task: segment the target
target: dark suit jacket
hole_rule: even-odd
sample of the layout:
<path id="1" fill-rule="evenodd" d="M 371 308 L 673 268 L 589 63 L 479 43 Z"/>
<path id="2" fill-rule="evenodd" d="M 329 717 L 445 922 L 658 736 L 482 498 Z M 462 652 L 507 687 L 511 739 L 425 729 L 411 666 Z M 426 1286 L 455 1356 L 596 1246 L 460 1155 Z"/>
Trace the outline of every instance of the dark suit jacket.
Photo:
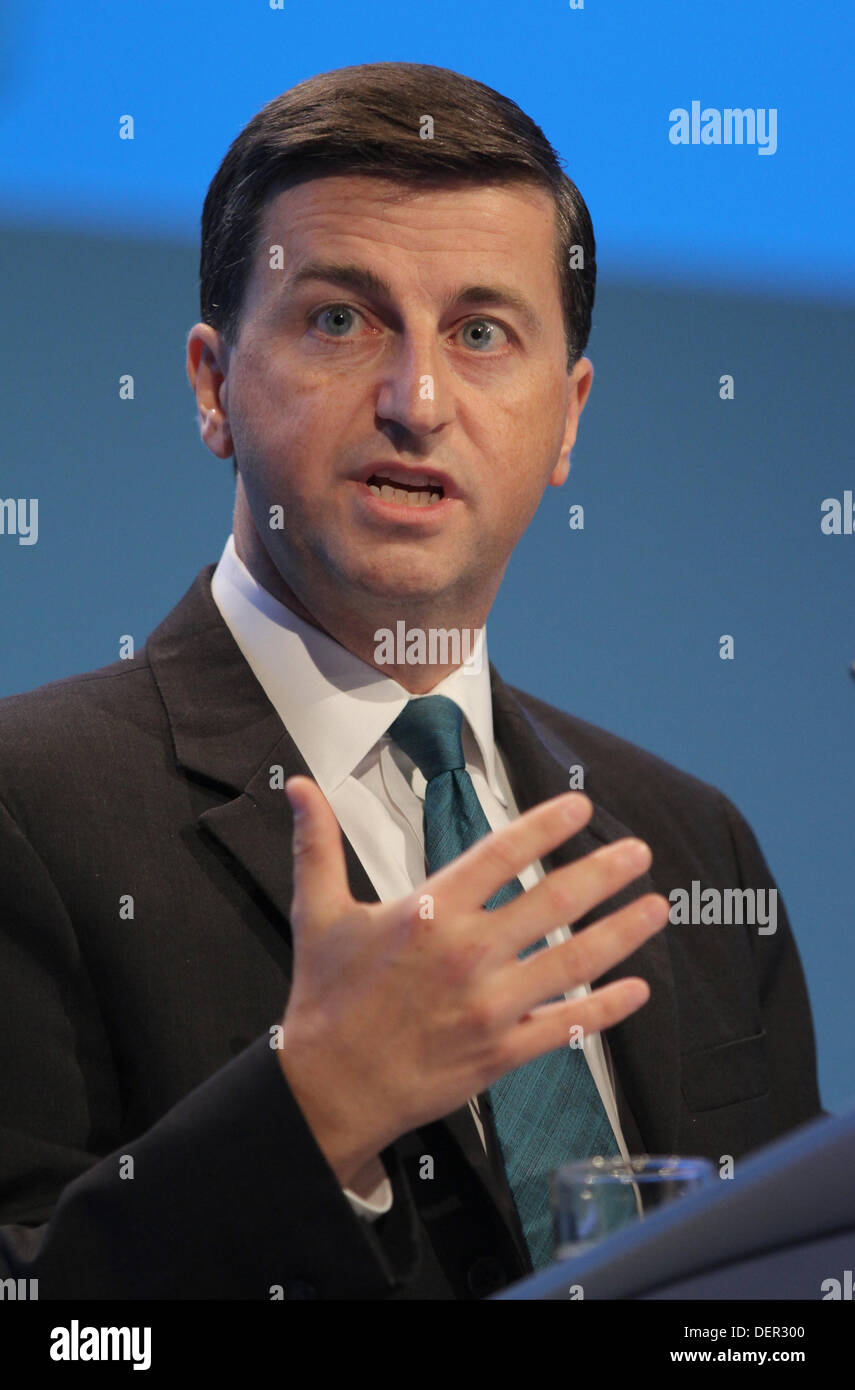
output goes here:
<path id="1" fill-rule="evenodd" d="M 269 1038 L 286 1002 L 290 980 L 291 814 L 285 793 L 270 787 L 270 767 L 280 764 L 287 775 L 309 771 L 231 636 L 211 597 L 209 565 L 135 658 L 0 701 L 0 975 L 3 1003 L 0 1025 L 0 1273 L 39 1279 L 39 1297 L 247 1298 L 430 1298 L 483 1297 L 531 1269 L 498 1152 L 487 1094 L 481 1097 L 490 1150 L 486 1158 L 466 1107 L 391 1144 L 382 1155 L 394 1187 L 393 1211 L 369 1226 L 354 1215 L 288 1088 Z M 784 910 L 773 936 L 747 926 L 669 926 L 606 977 L 639 974 L 652 986 L 649 1004 L 607 1034 L 621 1117 L 631 1150 L 735 1158 L 819 1114 L 813 1033 L 804 979 Z M 581 762 L 596 812 L 588 827 L 545 861 L 547 870 L 631 831 L 653 847 L 653 871 L 584 919 L 584 925 L 643 892 L 678 887 L 770 887 L 769 872 L 751 829 L 721 793 L 616 737 L 506 686 L 492 670 L 494 728 L 521 810 L 568 788 L 568 768 Z M 363 868 L 346 842 L 351 888 L 357 899 L 377 900 Z M 421 1178 L 423 1155 L 433 1156 L 434 1178 Z"/>

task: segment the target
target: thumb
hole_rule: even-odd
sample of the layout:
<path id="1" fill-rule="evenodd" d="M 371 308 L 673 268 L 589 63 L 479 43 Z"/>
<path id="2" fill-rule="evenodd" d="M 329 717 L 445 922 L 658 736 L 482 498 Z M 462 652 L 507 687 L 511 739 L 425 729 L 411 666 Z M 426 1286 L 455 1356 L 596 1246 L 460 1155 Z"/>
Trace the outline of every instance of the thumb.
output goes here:
<path id="1" fill-rule="evenodd" d="M 344 913 L 353 903 L 348 880 L 340 827 L 330 806 L 317 784 L 308 777 L 291 777 L 284 785 L 294 816 L 294 828 L 292 842 L 294 888 L 291 909 L 292 926 L 299 932 L 324 927 Z"/>

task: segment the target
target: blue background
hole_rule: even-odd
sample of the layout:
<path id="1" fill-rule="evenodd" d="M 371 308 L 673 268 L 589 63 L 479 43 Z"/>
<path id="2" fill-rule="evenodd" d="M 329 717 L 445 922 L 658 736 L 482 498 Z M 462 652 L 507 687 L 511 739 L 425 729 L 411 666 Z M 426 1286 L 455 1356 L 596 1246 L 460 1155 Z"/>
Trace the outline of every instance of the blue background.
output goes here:
<path id="1" fill-rule="evenodd" d="M 855 952 L 849 873 L 853 865 L 852 756 L 855 638 L 849 608 L 855 537 L 820 533 L 820 502 L 855 486 L 850 439 L 855 282 L 851 161 L 853 12 L 841 3 L 817 8 L 782 0 L 690 7 L 683 3 L 485 4 L 316 3 L 271 10 L 267 2 L 48 3 L 7 3 L 0 14 L 0 240 L 5 268 L 3 496 L 40 498 L 39 543 L 28 548 L 0 535 L 0 696 L 115 660 L 121 633 L 142 642 L 206 563 L 217 560 L 231 525 L 232 471 L 201 446 L 183 366 L 185 333 L 197 318 L 198 220 L 206 187 L 233 136 L 263 103 L 308 75 L 351 63 L 395 59 L 442 64 L 486 82 L 516 100 L 545 130 L 589 204 L 597 233 L 600 276 L 590 351 L 597 373 L 566 488 L 550 490 L 511 563 L 490 622 L 490 654 L 506 679 L 642 745 L 725 790 L 755 828 L 794 922 L 815 1012 L 824 1103 L 833 1110 L 855 1101 L 849 1025 Z M 778 152 L 769 157 L 750 147 L 671 146 L 668 111 L 691 105 L 778 108 Z M 120 373 L 134 373 L 136 400 L 118 400 Z M 585 531 L 568 528 L 570 504 L 585 505 Z M 735 661 L 718 659 L 721 634 L 735 636 Z M 735 400 L 719 399 L 721 374 L 735 376 Z M 134 115 L 135 140 L 118 139 L 119 118 Z"/>

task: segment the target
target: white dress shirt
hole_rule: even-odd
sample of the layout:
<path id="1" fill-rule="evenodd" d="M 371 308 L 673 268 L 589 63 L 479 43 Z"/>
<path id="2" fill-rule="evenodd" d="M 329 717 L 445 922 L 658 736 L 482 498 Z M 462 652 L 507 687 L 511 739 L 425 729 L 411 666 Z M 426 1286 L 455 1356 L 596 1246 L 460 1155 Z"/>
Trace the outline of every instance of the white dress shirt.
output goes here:
<path id="1" fill-rule="evenodd" d="M 413 696 L 398 682 L 362 660 L 289 609 L 258 584 L 238 556 L 230 534 L 212 578 L 212 596 L 235 641 L 327 799 L 382 902 L 403 898 L 426 879 L 423 824 L 425 777 L 387 733 L 388 728 Z M 507 825 L 519 815 L 501 752 L 494 742 L 486 631 L 481 631 L 479 656 L 442 679 L 430 693 L 450 697 L 463 710 L 463 748 L 467 769 L 491 830 Z M 599 1033 L 583 1038 L 583 1050 L 623 1157 L 628 1157 Z M 355 1212 L 370 1221 L 392 1208 L 392 1186 L 378 1158 L 375 1169 L 377 1184 L 366 1198 L 344 1189 Z M 539 860 L 517 875 L 527 891 L 545 876 Z M 569 928 L 563 927 L 545 934 L 550 946 L 569 939 Z M 475 1097 L 469 1103 L 483 1144 L 484 1134 Z M 590 992 L 585 984 L 565 994 L 568 1000 Z"/>

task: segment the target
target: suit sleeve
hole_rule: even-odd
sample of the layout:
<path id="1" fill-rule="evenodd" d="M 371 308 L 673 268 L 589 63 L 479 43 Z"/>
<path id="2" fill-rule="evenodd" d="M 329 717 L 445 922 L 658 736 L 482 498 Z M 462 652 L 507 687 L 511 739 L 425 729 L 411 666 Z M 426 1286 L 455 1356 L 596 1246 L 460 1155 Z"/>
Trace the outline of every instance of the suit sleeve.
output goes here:
<path id="1" fill-rule="evenodd" d="M 767 1055 L 771 1078 L 771 1089 L 778 1131 L 784 1133 L 822 1114 L 817 1077 L 815 1036 L 807 987 L 796 943 L 783 900 L 755 835 L 745 818 L 727 798 L 723 797 L 733 848 L 739 865 L 741 886 L 776 892 L 777 920 L 775 931 L 762 934 L 754 926 L 749 933 L 764 1027 L 767 1039 Z"/>
<path id="2" fill-rule="evenodd" d="M 317 1145 L 264 1034 L 122 1149 L 107 1155 L 92 1127 L 93 1088 L 103 1084 L 93 1063 L 91 1013 L 97 1009 L 72 923 L 38 854 L 0 802 L 0 991 L 0 1277 L 38 1279 L 39 1299 L 159 1299 L 384 1298 L 405 1282 L 418 1263 L 419 1229 L 413 1202 L 392 1146 L 381 1155 L 395 1194 L 391 1211 L 372 1224 L 358 1218 Z"/>

